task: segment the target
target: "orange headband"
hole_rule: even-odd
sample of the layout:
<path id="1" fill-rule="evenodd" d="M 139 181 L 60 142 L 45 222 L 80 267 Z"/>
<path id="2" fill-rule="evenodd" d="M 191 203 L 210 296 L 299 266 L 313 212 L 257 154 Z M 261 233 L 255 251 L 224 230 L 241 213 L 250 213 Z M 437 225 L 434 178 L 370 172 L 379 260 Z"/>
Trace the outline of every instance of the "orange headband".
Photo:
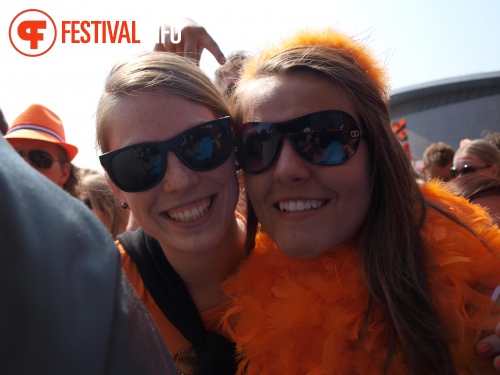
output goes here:
<path id="1" fill-rule="evenodd" d="M 318 47 L 332 49 L 337 51 L 353 59 L 362 71 L 366 73 L 369 77 L 382 91 L 386 91 L 388 84 L 385 70 L 375 58 L 367 46 L 347 35 L 333 29 L 327 28 L 328 29 L 315 30 L 309 29 L 301 30 L 284 39 L 279 43 L 265 49 L 256 57 L 251 59 L 245 66 L 242 76 L 242 80 L 252 78 L 260 65 L 274 56 L 287 50 L 300 47 Z"/>

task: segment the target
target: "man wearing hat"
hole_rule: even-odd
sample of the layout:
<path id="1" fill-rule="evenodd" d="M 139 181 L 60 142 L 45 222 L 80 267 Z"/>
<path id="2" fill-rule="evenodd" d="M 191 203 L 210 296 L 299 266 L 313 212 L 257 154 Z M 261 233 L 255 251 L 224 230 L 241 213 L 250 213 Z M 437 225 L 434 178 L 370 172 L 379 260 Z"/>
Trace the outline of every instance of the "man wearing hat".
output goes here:
<path id="1" fill-rule="evenodd" d="M 78 151 L 77 147 L 65 142 L 65 134 L 62 122 L 58 116 L 47 108 L 39 104 L 32 104 L 14 120 L 4 137 L 19 154 L 34 168 L 72 195 L 78 198 L 78 189 L 77 168 L 71 163 Z"/>

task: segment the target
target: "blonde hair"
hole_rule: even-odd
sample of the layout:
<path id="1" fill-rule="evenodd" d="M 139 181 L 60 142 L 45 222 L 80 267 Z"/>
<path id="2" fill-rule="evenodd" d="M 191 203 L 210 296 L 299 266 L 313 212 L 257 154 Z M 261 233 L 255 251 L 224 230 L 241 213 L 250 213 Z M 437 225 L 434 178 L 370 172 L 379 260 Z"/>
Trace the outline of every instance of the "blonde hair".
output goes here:
<path id="1" fill-rule="evenodd" d="M 102 212 L 104 216 L 103 223 L 114 239 L 120 234 L 124 232 L 128 223 L 129 211 L 121 208 L 119 202 L 110 189 L 103 175 L 96 173 L 88 173 L 81 178 L 83 190 L 87 193 L 93 210 L 96 209 Z"/>
<path id="2" fill-rule="evenodd" d="M 109 135 L 110 131 L 108 117 L 120 97 L 127 95 L 138 95 L 150 93 L 156 93 L 176 96 L 209 108 L 215 116 L 220 117 L 229 115 L 229 110 L 219 89 L 201 69 L 188 59 L 171 53 L 150 51 L 140 53 L 117 63 L 112 69 L 107 78 L 104 91 L 99 101 L 96 117 L 96 138 L 97 146 L 103 153 L 109 151 Z"/>
<path id="3" fill-rule="evenodd" d="M 465 153 L 468 153 L 476 157 L 481 161 L 487 165 L 498 165 L 500 168 L 500 151 L 494 144 L 487 140 L 483 139 L 479 139 L 468 142 L 464 145 L 458 149 L 455 153 L 455 157 Z"/>

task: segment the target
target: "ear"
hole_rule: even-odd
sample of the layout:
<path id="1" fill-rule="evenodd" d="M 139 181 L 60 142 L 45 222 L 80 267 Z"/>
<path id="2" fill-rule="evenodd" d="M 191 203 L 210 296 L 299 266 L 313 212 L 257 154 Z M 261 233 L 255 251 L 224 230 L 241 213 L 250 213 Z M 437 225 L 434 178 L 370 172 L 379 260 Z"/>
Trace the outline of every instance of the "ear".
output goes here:
<path id="1" fill-rule="evenodd" d="M 493 178 L 494 177 L 498 177 L 496 178 L 500 177 L 500 166 L 497 164 L 493 164 L 491 168 Z"/>

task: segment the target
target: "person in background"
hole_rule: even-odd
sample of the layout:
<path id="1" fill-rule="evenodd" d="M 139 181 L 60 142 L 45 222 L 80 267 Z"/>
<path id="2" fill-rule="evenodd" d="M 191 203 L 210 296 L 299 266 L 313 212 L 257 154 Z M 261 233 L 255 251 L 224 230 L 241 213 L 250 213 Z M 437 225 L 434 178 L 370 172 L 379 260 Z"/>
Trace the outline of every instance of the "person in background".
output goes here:
<path id="1" fill-rule="evenodd" d="M 177 371 L 151 318 L 121 270 L 115 244 L 95 216 L 85 207 L 26 164 L 15 152 L 4 139 L 0 139 L 0 212 L 0 374 L 5 375 L 57 374 L 87 375 L 92 374 L 128 374 L 175 375 Z"/>
<path id="2" fill-rule="evenodd" d="M 189 18 L 183 17 L 164 24 L 162 29 L 169 31 L 169 33 L 173 32 L 172 39 L 175 40 L 181 39 L 179 43 L 172 43 L 170 34 L 165 38 L 163 43 L 157 42 L 154 46 L 154 51 L 165 52 L 170 52 L 190 59 L 198 65 L 202 55 L 203 50 L 207 49 L 221 65 L 226 63 L 226 59 L 215 40 L 208 33 L 205 28 Z M 180 39 L 175 33 L 182 33 Z"/>
<path id="3" fill-rule="evenodd" d="M 80 198 L 94 213 L 108 230 L 114 239 L 120 234 L 126 231 L 129 218 L 129 210 L 124 210 L 110 189 L 103 175 L 99 173 L 89 173 L 81 176 L 82 192 Z"/>
<path id="4" fill-rule="evenodd" d="M 245 187 L 248 195 L 247 248 L 249 255 L 236 274 L 223 284 L 223 290 L 232 298 L 233 304 L 224 318 L 224 325 L 230 332 L 240 354 L 239 373 L 342 374 L 470 374 L 476 371 L 492 372 L 491 362 L 478 357 L 475 352 L 479 331 L 493 331 L 500 310 L 490 298 L 500 282 L 500 231 L 482 209 L 451 193 L 442 182 L 430 182 L 419 186 L 407 156 L 391 129 L 387 98 L 388 88 L 383 69 L 364 43 L 332 29 L 301 31 L 268 48 L 246 64 L 233 96 L 236 100 L 234 114 L 236 158 L 245 175 Z"/>
<path id="5" fill-rule="evenodd" d="M 437 142 L 429 145 L 425 150 L 423 154 L 423 175 L 426 181 L 430 181 L 433 179 L 439 179 L 445 182 L 447 182 L 453 179 L 453 177 L 450 170 L 453 165 L 453 159 L 455 152 L 451 146 L 444 142 Z"/>
<path id="6" fill-rule="evenodd" d="M 66 142 L 64 128 L 61 120 L 54 112 L 39 104 L 32 104 L 14 120 L 4 137 L 19 154 L 27 162 L 39 172 L 73 196 L 79 198 L 79 192 L 78 169 L 71 162 L 78 153 L 77 147 Z"/>
<path id="7" fill-rule="evenodd" d="M 232 152 L 229 112 L 221 92 L 204 72 L 190 60 L 171 53 L 145 52 L 120 61 L 111 70 L 98 105 L 96 120 L 97 144 L 102 153 L 100 159 L 109 185 L 123 207 L 128 207 L 140 228 L 118 236 L 118 245 L 122 259 L 122 265 L 132 284 L 150 312 L 178 368 L 181 373 L 220 374 L 234 374 L 236 369 L 234 347 L 219 323 L 227 308 L 227 298 L 220 289 L 220 283 L 236 270 L 244 256 L 245 225 L 242 216 L 235 212 L 239 194 L 235 163 Z M 214 146 L 203 158 L 196 157 L 207 140 Z"/>
<path id="8" fill-rule="evenodd" d="M 0 131 L 2 135 L 5 135 L 9 127 L 7 122 L 5 118 L 2 110 L 0 108 Z"/>
<path id="9" fill-rule="evenodd" d="M 485 139 L 489 141 L 493 144 L 500 150 L 500 132 L 494 132 L 496 133 L 491 133 L 484 136 L 484 140 Z"/>
<path id="10" fill-rule="evenodd" d="M 214 76 L 215 82 L 222 90 L 225 96 L 225 97 L 229 99 L 236 85 L 237 80 L 239 79 L 241 70 L 244 64 L 248 59 L 251 56 L 249 52 L 241 50 L 230 53 L 227 57 L 225 64 L 218 67 L 215 71 Z"/>
<path id="11" fill-rule="evenodd" d="M 466 143 L 456 151 L 453 160 L 453 166 L 450 171 L 453 177 L 458 177 L 467 174 L 472 174 L 489 176 L 499 178 L 500 174 L 500 150 L 495 147 L 492 143 L 484 139 L 477 139 Z"/>
<path id="12" fill-rule="evenodd" d="M 463 196 L 471 202 L 480 205 L 486 209 L 496 224 L 500 226 L 500 179 L 488 176 L 469 174 L 453 180 L 449 186 L 459 196 Z"/>

